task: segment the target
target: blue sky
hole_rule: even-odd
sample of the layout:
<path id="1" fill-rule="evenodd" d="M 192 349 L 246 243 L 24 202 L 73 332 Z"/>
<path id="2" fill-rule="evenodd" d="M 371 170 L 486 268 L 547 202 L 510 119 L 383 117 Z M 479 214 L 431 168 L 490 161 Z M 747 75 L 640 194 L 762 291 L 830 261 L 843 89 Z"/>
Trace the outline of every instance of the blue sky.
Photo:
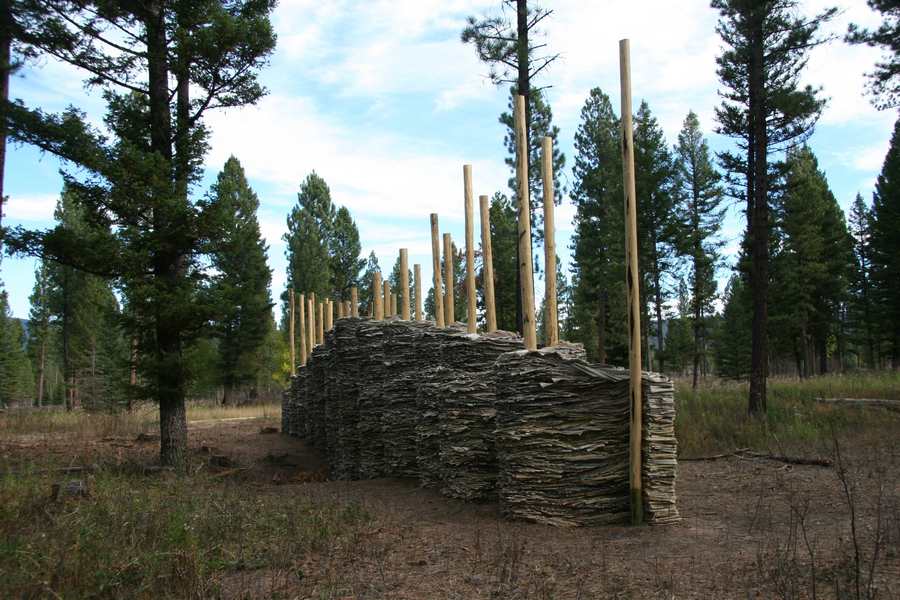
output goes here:
<path id="1" fill-rule="evenodd" d="M 358 223 L 365 255 L 374 249 L 385 269 L 392 265 L 400 247 L 410 248 L 410 263 L 421 263 L 426 283 L 431 281 L 429 212 L 439 212 L 442 229 L 463 240 L 463 163 L 473 164 L 475 195 L 507 190 L 503 130 L 496 118 L 506 108 L 507 90 L 492 86 L 470 47 L 461 45 L 458 37 L 466 16 L 496 10 L 500 0 L 282 0 L 272 19 L 279 36 L 277 51 L 261 78 L 270 93 L 257 106 L 213 113 L 208 120 L 212 135 L 205 182 L 194 191 L 201 196 L 231 153 L 239 158 L 261 200 L 259 216 L 273 271 L 273 296 L 278 296 L 285 282 L 284 222 L 303 178 L 314 169 L 329 183 L 335 203 L 349 207 Z M 560 176 L 564 184 L 571 183 L 572 140 L 588 90 L 598 85 L 618 104 L 618 39 L 631 38 L 634 103 L 646 98 L 673 144 L 688 109 L 697 112 L 715 150 L 728 147 L 729 141 L 713 134 L 713 110 L 718 103 L 715 61 L 721 46 L 715 31 L 716 15 L 705 0 L 549 0 L 543 4 L 555 10 L 545 29 L 550 50 L 563 55 L 542 77 L 540 85 L 546 85 L 568 167 Z M 863 94 L 864 75 L 879 57 L 878 51 L 834 42 L 813 51 L 804 81 L 823 88 L 830 101 L 810 142 L 841 205 L 847 208 L 858 190 L 869 201 L 897 113 L 875 111 Z M 49 226 L 62 182 L 57 161 L 28 147 L 11 147 L 7 157 L 5 225 Z M 98 93 L 83 90 L 79 72 L 47 59 L 25 69 L 11 83 L 11 96 L 47 110 L 59 110 L 71 103 L 80 107 L 98 124 L 104 111 Z M 15 316 L 26 318 L 35 265 L 34 260 L 4 258 L 0 271 Z M 809 13 L 836 4 L 843 12 L 828 29 L 841 34 L 850 21 L 872 26 L 879 21 L 862 0 L 808 1 L 802 4 Z M 567 198 L 557 212 L 557 248 L 567 264 L 573 209 Z M 743 224 L 736 209 L 726 218 L 724 234 L 733 253 Z"/>

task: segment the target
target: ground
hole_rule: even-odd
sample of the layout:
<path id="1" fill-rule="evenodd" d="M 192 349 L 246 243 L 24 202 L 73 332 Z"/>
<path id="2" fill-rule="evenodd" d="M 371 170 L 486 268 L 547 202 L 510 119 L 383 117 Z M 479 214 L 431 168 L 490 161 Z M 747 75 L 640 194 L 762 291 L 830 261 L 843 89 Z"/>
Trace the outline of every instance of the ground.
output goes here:
<path id="1" fill-rule="evenodd" d="M 832 466 L 791 465 L 777 460 L 734 457 L 680 462 L 677 489 L 682 522 L 670 526 L 563 529 L 503 519 L 496 504 L 469 504 L 450 500 L 411 481 L 389 479 L 351 482 L 327 481 L 320 457 L 300 440 L 277 433 L 278 417 L 274 415 L 259 418 L 199 419 L 190 423 L 191 474 L 181 476 L 142 467 L 154 463 L 157 447 L 153 436 L 85 434 L 5 435 L 0 439 L 1 467 L 9 474 L 33 464 L 34 455 L 52 457 L 30 472 L 35 491 L 22 510 L 42 519 L 90 513 L 90 505 L 127 495 L 120 487 L 105 485 L 103 472 L 122 473 L 135 495 L 143 484 L 160 490 L 180 486 L 197 491 L 205 504 L 231 507 L 227 517 L 211 524 L 198 541 L 210 544 L 257 510 L 271 521 L 296 507 L 315 507 L 313 512 L 291 513 L 282 528 L 255 534 L 273 539 L 274 544 L 253 553 L 244 539 L 215 541 L 222 551 L 213 556 L 208 547 L 193 551 L 199 566 L 187 576 L 175 565 L 156 577 L 184 578 L 186 588 L 164 588 L 171 597 L 468 599 L 473 598 L 712 598 L 897 597 L 900 592 L 900 524 L 897 501 L 900 496 L 900 446 L 895 439 L 844 440 L 842 444 L 809 448 L 807 454 L 837 460 Z M 107 578 L 106 597 L 146 596 L 157 585 L 123 567 Z M 66 595 L 48 572 L 62 569 L 48 562 L 28 577 L 49 581 L 42 587 L 6 583 L 8 595 L 37 596 Z M 85 478 L 89 496 L 49 501 L 50 483 Z M 288 549 L 285 531 L 304 519 L 315 519 L 320 530 L 299 529 L 290 535 L 314 540 Z M 94 465 L 94 473 L 59 474 L 58 465 Z M 0 567 L 27 564 L 5 556 L 0 545 Z M 79 552 L 85 541 L 69 544 L 63 555 Z M 59 575 L 56 582 L 74 581 L 71 575 Z M 24 552 L 22 543 L 6 554 Z M 6 523 L 14 531 L 25 524 Z"/>

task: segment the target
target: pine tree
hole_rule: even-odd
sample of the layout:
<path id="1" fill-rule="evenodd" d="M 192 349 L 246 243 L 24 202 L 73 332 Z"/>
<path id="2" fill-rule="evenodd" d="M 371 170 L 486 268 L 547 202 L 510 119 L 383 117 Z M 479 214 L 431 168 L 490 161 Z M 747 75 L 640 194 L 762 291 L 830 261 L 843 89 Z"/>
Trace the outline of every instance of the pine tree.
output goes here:
<path id="1" fill-rule="evenodd" d="M 330 246 L 331 285 L 340 300 L 349 300 L 351 287 L 357 286 L 360 272 L 365 265 L 365 260 L 360 258 L 361 248 L 358 229 L 348 209 L 342 206 L 336 212 L 331 231 Z"/>
<path id="2" fill-rule="evenodd" d="M 872 213 L 870 208 L 866 206 L 861 195 L 857 193 L 849 217 L 849 228 L 853 241 L 854 268 L 851 283 L 850 318 L 853 342 L 863 348 L 864 364 L 869 368 L 875 368 L 879 362 L 876 350 L 877 326 L 875 322 L 875 311 L 873 306 L 872 257 L 871 237 L 872 227 Z"/>
<path id="3" fill-rule="evenodd" d="M 717 293 L 715 272 L 722 243 L 717 237 L 725 210 L 721 208 L 723 192 L 720 186 L 720 176 L 714 166 L 696 114 L 691 110 L 685 119 L 675 150 L 676 184 L 675 188 L 678 204 L 678 217 L 683 225 L 683 234 L 681 238 L 681 253 L 688 258 L 690 297 L 690 305 L 688 313 L 691 320 L 693 341 L 692 360 L 692 388 L 697 389 L 707 336 L 705 329 L 706 318 L 714 312 L 713 302 Z"/>
<path id="4" fill-rule="evenodd" d="M 675 166 L 661 128 L 646 102 L 642 102 L 635 118 L 634 142 L 638 229 L 638 258 L 641 275 L 641 302 L 644 315 L 642 322 L 646 361 L 649 369 L 653 369 L 653 358 L 649 342 L 650 330 L 649 310 L 652 303 L 656 319 L 656 346 L 661 352 L 664 348 L 663 317 L 667 311 L 666 303 L 671 295 L 665 283 L 672 271 L 680 234 L 679 223 L 676 217 L 674 195 Z M 664 354 L 660 354 L 659 370 L 664 370 Z"/>
<path id="5" fill-rule="evenodd" d="M 45 391 L 47 387 L 47 377 L 52 345 L 54 341 L 51 320 L 53 316 L 51 306 L 51 285 L 50 268 L 46 261 L 41 260 L 35 271 L 35 283 L 30 299 L 31 308 L 29 315 L 29 337 L 28 342 L 30 358 L 35 369 L 36 391 L 35 404 L 40 407 L 45 403 Z"/>
<path id="6" fill-rule="evenodd" d="M 721 326 L 714 340 L 714 349 L 718 374 L 724 378 L 743 379 L 749 374 L 751 365 L 751 332 L 752 308 L 749 290 L 739 274 L 734 274 L 726 287 L 723 299 L 724 307 Z"/>
<path id="7" fill-rule="evenodd" d="M 269 335 L 272 302 L 270 293 L 271 271 L 267 263 L 267 246 L 261 235 L 257 217 L 259 202 L 258 197 L 249 185 L 239 161 L 233 155 L 226 162 L 216 181 L 212 186 L 204 207 L 215 220 L 219 235 L 211 241 L 208 251 L 215 274 L 212 279 L 210 294 L 215 314 L 215 334 L 219 341 L 218 348 L 219 375 L 224 389 L 223 404 L 230 404 L 234 390 L 242 386 L 251 385 L 251 397 L 257 394 L 256 386 L 262 366 L 263 345 Z"/>
<path id="8" fill-rule="evenodd" d="M 269 17 L 275 3 L 271 0 L 130 3 L 74 2 L 67 0 L 43 0 L 35 5 L 43 18 L 37 20 L 36 47 L 86 72 L 89 84 L 102 87 L 108 104 L 105 136 L 92 129 L 84 115 L 73 109 L 56 116 L 20 105 L 8 106 L 7 122 L 11 138 L 54 154 L 78 170 L 68 173 L 69 184 L 79 188 L 90 221 L 115 227 L 115 233 L 98 231 L 82 238 L 59 230 L 43 233 L 19 232 L 8 241 L 14 249 L 48 257 L 105 276 L 119 278 L 129 291 L 129 309 L 139 335 L 143 392 L 158 402 L 160 410 L 160 459 L 163 464 L 183 466 L 187 444 L 185 401 L 190 374 L 183 352 L 209 319 L 207 307 L 196 301 L 203 269 L 199 249 L 215 232 L 204 229 L 204 217 L 188 194 L 199 179 L 208 134 L 203 119 L 209 109 L 253 104 L 266 92 L 257 81 L 257 73 L 273 50 L 275 41 Z"/>
<path id="9" fill-rule="evenodd" d="M 771 333 L 776 350 L 793 353 L 800 376 L 827 372 L 829 345 L 841 335 L 838 319 L 839 312 L 847 297 L 852 257 L 852 246 L 843 215 L 811 150 L 805 146 L 791 151 L 788 156 L 784 192 L 777 207 L 778 244 L 773 250 L 772 264 Z"/>
<path id="10" fill-rule="evenodd" d="M 29 404 L 33 401 L 34 385 L 32 367 L 25 350 L 25 333 L 21 323 L 10 314 L 7 292 L 0 287 L 0 406 L 5 406 Z"/>
<path id="11" fill-rule="evenodd" d="M 900 0 L 867 0 L 868 8 L 881 12 L 885 21 L 874 31 L 860 28 L 854 24 L 850 25 L 846 40 L 853 44 L 863 44 L 873 47 L 881 47 L 885 53 L 882 62 L 877 63 L 873 72 L 868 74 L 869 82 L 869 90 L 874 105 L 881 109 L 895 108 L 900 106 Z"/>
<path id="12" fill-rule="evenodd" d="M 575 229 L 571 247 L 574 257 L 572 269 L 574 294 L 573 327 L 573 341 L 582 341 L 590 357 L 602 363 L 623 361 L 627 356 L 624 254 L 624 224 L 621 157 L 619 149 L 620 124 L 608 96 L 598 88 L 593 88 L 581 112 L 581 121 L 575 135 L 575 157 L 572 197 L 576 206 Z"/>
<path id="13" fill-rule="evenodd" d="M 373 290 L 374 273 L 381 271 L 378 259 L 374 251 L 371 251 L 364 265 L 364 272 L 360 280 L 358 292 L 358 296 L 360 304 L 359 313 L 361 316 L 366 315 L 373 310 L 374 294 L 378 293 L 382 293 L 382 290 Z"/>
<path id="14" fill-rule="evenodd" d="M 336 210 L 333 204 L 327 183 L 317 173 L 311 172 L 301 185 L 297 203 L 291 210 L 287 218 L 288 231 L 283 237 L 287 247 L 285 252 L 288 264 L 287 271 L 287 288 L 303 294 L 316 293 L 317 300 L 330 297 L 332 290 L 332 271 L 329 253 L 332 243 Z M 287 315 L 289 304 L 288 291 L 282 293 L 283 315 Z"/>
<path id="15" fill-rule="evenodd" d="M 720 155 L 724 167 L 729 172 L 733 195 L 746 201 L 748 241 L 747 257 L 749 266 L 748 281 L 753 307 L 752 332 L 752 353 L 748 410 L 749 414 L 765 414 L 768 349 L 768 322 L 770 214 L 770 154 L 799 143 L 810 135 L 825 103 L 812 87 L 799 88 L 799 81 L 809 49 L 818 43 L 816 36 L 819 26 L 835 14 L 834 8 L 808 20 L 798 16 L 797 0 L 712 0 L 712 7 L 721 11 L 717 30 L 725 45 L 724 51 L 717 59 L 718 75 L 724 87 L 722 105 L 716 109 L 719 132 L 737 140 L 739 153 L 726 152 Z"/>
<path id="16" fill-rule="evenodd" d="M 498 330 L 515 331 L 517 326 L 516 315 L 516 299 L 518 295 L 517 280 L 517 230 L 516 211 L 509 199 L 499 191 L 492 196 L 489 212 L 490 216 L 491 244 L 494 279 L 495 305 Z"/>
<path id="17" fill-rule="evenodd" d="M 877 180 L 873 198 L 871 244 L 872 248 L 872 274 L 875 296 L 879 314 L 878 321 L 890 355 L 893 369 L 900 370 L 900 261 L 898 257 L 900 253 L 900 118 L 895 124 L 888 152 Z"/>

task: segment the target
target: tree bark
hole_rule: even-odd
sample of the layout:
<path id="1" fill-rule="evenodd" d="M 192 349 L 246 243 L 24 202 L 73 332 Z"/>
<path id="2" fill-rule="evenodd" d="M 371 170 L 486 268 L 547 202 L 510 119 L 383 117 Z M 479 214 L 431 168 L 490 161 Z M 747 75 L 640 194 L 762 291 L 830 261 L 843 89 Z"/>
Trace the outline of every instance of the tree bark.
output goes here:
<path id="1" fill-rule="evenodd" d="M 767 197 L 768 183 L 767 158 L 767 139 L 764 80 L 764 42 L 761 11 L 755 11 L 752 36 L 752 44 L 749 69 L 749 105 L 750 147 L 753 151 L 748 153 L 750 178 L 748 194 L 751 251 L 750 280 L 752 302 L 751 361 L 748 412 L 755 416 L 764 415 L 767 408 L 768 342 L 767 335 L 768 308 L 769 210 Z"/>
<path id="2" fill-rule="evenodd" d="M 527 0 L 516 0 L 517 14 L 517 94 L 524 96 L 525 114 L 525 143 L 526 151 L 530 151 L 531 108 L 530 97 L 530 86 L 527 15 Z M 517 331 L 520 335 L 524 335 L 524 320 L 521 278 L 521 274 L 517 267 L 516 272 L 516 315 Z M 516 264 L 520 265 L 521 259 L 518 242 L 516 248 Z M 522 201 L 521 197 L 518 201 Z"/>
<path id="3" fill-rule="evenodd" d="M 7 134 L 5 115 L 5 106 L 9 98 L 9 86 L 10 72 L 12 68 L 11 61 L 11 52 L 12 34 L 10 26 L 11 18 L 9 11 L 9 3 L 4 0 L 0 9 L 0 257 L 2 257 L 3 238 L 2 229 L 2 221 L 5 198 L 4 194 L 5 166 Z"/>

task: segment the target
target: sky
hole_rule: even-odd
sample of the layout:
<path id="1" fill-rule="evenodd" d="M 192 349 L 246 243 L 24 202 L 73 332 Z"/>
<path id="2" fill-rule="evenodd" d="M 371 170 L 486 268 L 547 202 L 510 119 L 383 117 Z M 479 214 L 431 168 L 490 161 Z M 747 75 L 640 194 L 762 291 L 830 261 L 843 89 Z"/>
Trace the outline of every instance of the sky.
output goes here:
<path id="1" fill-rule="evenodd" d="M 409 248 L 410 264 L 421 263 L 426 290 L 431 279 L 430 212 L 439 213 L 441 230 L 449 232 L 461 247 L 464 236 L 463 164 L 472 164 L 475 196 L 508 190 L 503 128 L 497 118 L 507 107 L 508 89 L 492 86 L 472 47 L 461 44 L 459 36 L 468 15 L 497 14 L 501 0 L 281 0 L 272 18 L 278 37 L 277 49 L 260 79 L 270 93 L 255 106 L 212 112 L 206 121 L 212 132 L 203 181 L 192 193 L 202 197 L 229 156 L 237 156 L 260 199 L 259 221 L 269 247 L 273 298 L 281 294 L 286 277 L 283 235 L 302 180 L 314 170 L 328 182 L 334 203 L 347 206 L 358 223 L 364 256 L 375 250 L 384 270 L 390 270 L 401 247 Z M 548 0 L 541 4 L 554 11 L 544 28 L 548 50 L 561 56 L 541 77 L 560 133 L 559 145 L 567 160 L 560 182 L 568 189 L 572 184 L 573 140 L 582 106 L 593 86 L 606 91 L 619 113 L 618 40 L 630 38 L 634 108 L 645 99 L 662 125 L 669 144 L 674 144 L 687 111 L 696 111 L 713 150 L 727 149 L 732 142 L 714 133 L 714 109 L 719 103 L 715 60 L 722 47 L 715 30 L 717 14 L 705 0 Z M 829 101 L 810 143 L 841 206 L 847 209 L 858 191 L 868 202 L 887 150 L 896 112 L 874 110 L 864 92 L 864 76 L 880 57 L 877 49 L 849 46 L 838 39 L 813 51 L 802 81 L 821 88 Z M 13 145 L 7 153 L 5 225 L 48 228 L 62 184 L 59 161 L 30 147 Z M 77 105 L 98 125 L 105 109 L 98 90 L 85 90 L 81 72 L 44 58 L 19 72 L 11 83 L 11 96 L 50 112 Z M 26 319 L 35 270 L 35 259 L 4 257 L 0 271 L 14 316 Z M 840 38 L 850 22 L 872 27 L 880 21 L 862 0 L 805 0 L 801 7 L 810 14 L 837 5 L 842 12 L 825 30 Z M 566 195 L 556 214 L 558 252 L 568 270 L 574 208 Z M 743 225 L 738 205 L 726 216 L 723 229 L 727 253 L 734 254 Z M 543 282 L 537 280 L 536 295 L 542 297 Z"/>

